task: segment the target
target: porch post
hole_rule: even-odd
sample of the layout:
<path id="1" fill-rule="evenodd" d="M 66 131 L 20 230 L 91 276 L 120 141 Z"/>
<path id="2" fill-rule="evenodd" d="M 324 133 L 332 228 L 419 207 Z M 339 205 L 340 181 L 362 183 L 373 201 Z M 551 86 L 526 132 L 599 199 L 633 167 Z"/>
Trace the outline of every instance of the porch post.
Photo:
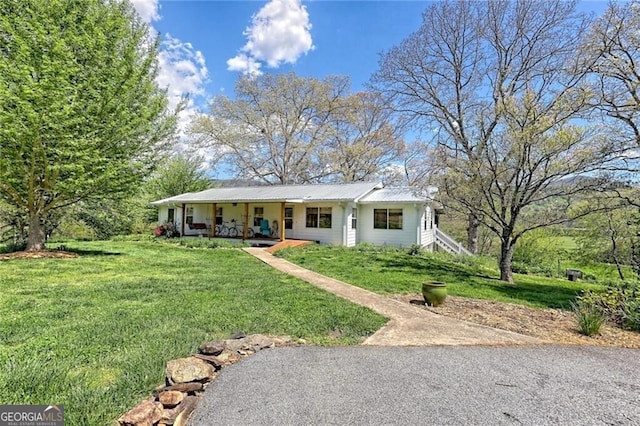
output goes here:
<path id="1" fill-rule="evenodd" d="M 248 202 L 244 202 L 244 217 L 243 236 L 243 240 L 247 240 L 248 228 L 249 225 L 248 220 L 249 217 L 248 212 Z"/>
<path id="2" fill-rule="evenodd" d="M 182 208 L 181 227 L 181 237 L 185 236 L 184 235 L 185 230 L 186 212 L 186 203 L 183 203 Z"/>
<path id="3" fill-rule="evenodd" d="M 217 205 L 216 203 L 212 203 L 212 217 L 211 230 L 211 234 L 210 232 L 211 237 L 215 237 L 216 216 L 217 212 Z"/>
<path id="4" fill-rule="evenodd" d="M 285 202 L 281 202 L 280 226 L 280 241 L 284 241 L 285 239 Z"/>

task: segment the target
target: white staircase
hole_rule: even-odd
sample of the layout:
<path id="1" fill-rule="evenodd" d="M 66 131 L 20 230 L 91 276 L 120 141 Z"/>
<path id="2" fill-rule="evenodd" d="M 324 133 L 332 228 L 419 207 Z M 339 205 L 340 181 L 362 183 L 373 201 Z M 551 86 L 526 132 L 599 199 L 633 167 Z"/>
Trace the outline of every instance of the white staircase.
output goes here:
<path id="1" fill-rule="evenodd" d="M 473 256 L 473 254 L 452 238 L 438 228 L 435 228 L 435 242 L 438 247 L 449 253 L 454 254 L 462 254 L 470 256 Z"/>

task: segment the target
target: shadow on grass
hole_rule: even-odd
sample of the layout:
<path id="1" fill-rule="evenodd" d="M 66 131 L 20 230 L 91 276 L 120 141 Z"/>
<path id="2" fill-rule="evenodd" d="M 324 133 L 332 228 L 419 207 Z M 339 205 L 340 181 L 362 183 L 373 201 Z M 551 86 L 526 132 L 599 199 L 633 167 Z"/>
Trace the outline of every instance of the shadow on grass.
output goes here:
<path id="1" fill-rule="evenodd" d="M 424 278 L 426 276 L 436 280 L 452 284 L 452 290 L 461 294 L 475 293 L 480 297 L 498 293 L 505 297 L 514 301 L 520 301 L 540 307 L 569 309 L 572 302 L 582 289 L 574 284 L 563 285 L 562 281 L 556 280 L 552 283 L 538 282 L 531 282 L 536 280 L 536 276 L 516 277 L 516 284 L 511 284 L 501 281 L 496 277 L 489 276 L 478 268 L 444 261 L 438 259 L 419 257 L 409 257 L 405 259 L 388 259 L 383 261 L 384 267 L 391 268 Z"/>
<path id="2" fill-rule="evenodd" d="M 439 280 L 458 281 L 466 281 L 471 277 L 477 277 L 485 280 L 500 281 L 496 278 L 482 273 L 479 269 L 463 265 L 436 259 L 420 257 L 409 257 L 401 259 L 397 258 L 385 260 L 383 263 L 384 267 L 404 270 L 406 272 L 418 275 L 422 275 L 426 274 L 438 277 Z"/>
<path id="3" fill-rule="evenodd" d="M 515 284 L 510 284 L 499 281 L 494 284 L 486 284 L 496 291 L 509 298 L 528 302 L 537 306 L 551 308 L 570 309 L 571 303 L 582 290 L 573 287 L 565 286 L 557 284 L 552 285 L 531 283 L 516 282 Z"/>
<path id="4" fill-rule="evenodd" d="M 64 251 L 76 254 L 80 256 L 119 256 L 123 254 L 119 252 L 114 252 L 98 250 L 90 250 L 71 248 L 64 248 Z"/>

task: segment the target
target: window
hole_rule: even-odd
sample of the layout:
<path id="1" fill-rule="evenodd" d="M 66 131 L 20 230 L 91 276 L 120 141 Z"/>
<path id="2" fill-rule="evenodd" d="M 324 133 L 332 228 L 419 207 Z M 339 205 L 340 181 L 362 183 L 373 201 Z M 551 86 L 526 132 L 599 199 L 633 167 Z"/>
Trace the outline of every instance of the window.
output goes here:
<path id="1" fill-rule="evenodd" d="M 320 209 L 319 216 L 320 214 L 319 227 L 322 228 L 328 229 L 332 228 L 332 208 L 330 207 L 321 207 Z"/>
<path id="2" fill-rule="evenodd" d="M 284 219 L 285 229 L 293 229 L 293 207 L 285 207 L 284 215 Z"/>
<path id="3" fill-rule="evenodd" d="M 309 228 L 317 228 L 318 226 L 318 219 L 319 209 L 317 208 L 307 208 L 306 211 L 306 227 Z"/>
<path id="4" fill-rule="evenodd" d="M 173 208 L 169 208 L 168 211 L 168 217 L 167 221 L 171 223 L 173 223 L 175 219 L 175 209 Z"/>
<path id="5" fill-rule="evenodd" d="M 332 207 L 323 207 L 319 208 L 315 207 L 311 207 L 306 209 L 306 228 L 317 228 L 328 229 L 332 227 Z"/>
<path id="6" fill-rule="evenodd" d="M 192 207 L 187 207 L 186 210 L 186 223 L 190 225 L 193 223 L 194 208 Z"/>
<path id="7" fill-rule="evenodd" d="M 352 209 L 351 221 L 351 225 L 352 229 L 356 229 L 357 227 L 357 209 L 355 208 Z"/>
<path id="8" fill-rule="evenodd" d="M 403 214 L 402 209 L 374 209 L 374 229 L 402 229 L 402 218 Z"/>
<path id="9" fill-rule="evenodd" d="M 264 216 L 264 208 L 262 207 L 254 207 L 254 215 L 253 226 L 261 226 L 261 221 L 263 220 Z"/>
<path id="10" fill-rule="evenodd" d="M 221 207 L 217 207 L 216 209 L 216 213 L 215 224 L 218 225 L 222 225 L 223 223 L 223 208 Z"/>

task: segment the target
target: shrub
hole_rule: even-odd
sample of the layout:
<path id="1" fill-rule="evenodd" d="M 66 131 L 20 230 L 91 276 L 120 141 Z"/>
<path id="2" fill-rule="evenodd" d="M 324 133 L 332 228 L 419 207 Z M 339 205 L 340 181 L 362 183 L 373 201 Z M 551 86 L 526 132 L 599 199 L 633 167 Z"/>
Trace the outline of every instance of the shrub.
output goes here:
<path id="1" fill-rule="evenodd" d="M 18 251 L 23 251 L 25 250 L 27 245 L 26 241 L 22 240 L 21 240 L 17 242 L 11 242 L 4 244 L 5 245 L 0 244 L 0 253 L 10 253 Z"/>
<path id="2" fill-rule="evenodd" d="M 590 336 L 597 334 L 599 334 L 601 327 L 606 321 L 606 317 L 596 304 L 592 299 L 578 299 L 577 303 L 572 303 L 572 308 L 577 321 L 580 332 L 585 335 Z"/>
<path id="3" fill-rule="evenodd" d="M 212 248 L 210 249 L 221 247 L 217 240 L 210 240 L 202 238 L 192 238 L 186 239 L 180 239 L 177 243 L 181 246 L 189 248 Z"/>
<path id="4" fill-rule="evenodd" d="M 592 305 L 608 319 L 614 323 L 619 327 L 633 330 L 640 331 L 640 284 L 624 282 L 620 283 L 609 284 L 605 290 L 600 292 L 592 291 L 585 291 L 577 300 L 578 304 Z"/>
<path id="5" fill-rule="evenodd" d="M 409 255 L 414 256 L 419 255 L 422 251 L 422 247 L 418 244 L 413 244 L 408 248 L 407 252 Z"/>
<path id="6" fill-rule="evenodd" d="M 154 232 L 157 238 L 162 236 L 168 238 L 173 238 L 180 237 L 180 233 L 177 228 L 176 224 L 172 222 L 166 222 L 156 227 Z"/>

